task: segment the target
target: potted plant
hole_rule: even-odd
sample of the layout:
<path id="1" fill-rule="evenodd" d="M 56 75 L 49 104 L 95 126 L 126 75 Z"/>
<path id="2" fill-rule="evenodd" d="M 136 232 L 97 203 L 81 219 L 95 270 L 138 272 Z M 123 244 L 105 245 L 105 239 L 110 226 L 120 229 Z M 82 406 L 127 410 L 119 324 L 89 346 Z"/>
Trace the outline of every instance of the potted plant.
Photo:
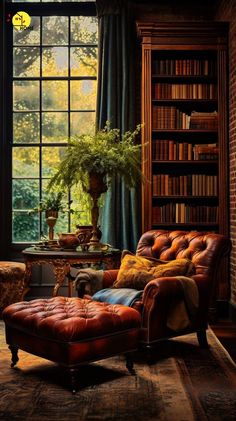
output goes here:
<path id="1" fill-rule="evenodd" d="M 63 201 L 64 189 L 59 191 L 52 191 L 43 199 L 39 202 L 38 206 L 30 210 L 29 213 L 30 214 L 37 212 L 45 212 L 46 221 L 49 227 L 49 240 L 53 240 L 54 234 L 54 227 L 56 223 L 58 216 L 59 211 L 63 212 L 68 212 L 73 213 L 74 211 L 70 207 L 72 200 L 67 202 Z"/>
<path id="2" fill-rule="evenodd" d="M 49 183 L 49 190 L 55 186 L 66 187 L 70 188 L 80 182 L 84 191 L 91 195 L 93 203 L 91 211 L 93 230 L 93 235 L 90 241 L 93 243 L 98 243 L 98 229 L 97 225 L 99 213 L 98 200 L 101 194 L 106 192 L 114 175 L 120 175 L 128 188 L 134 187 L 143 177 L 141 169 L 141 145 L 135 143 L 135 139 L 141 128 L 139 124 L 133 132 L 129 131 L 122 134 L 118 128 L 111 129 L 108 121 L 103 129 L 97 131 L 93 134 L 84 134 L 72 137 L 69 142 L 68 148 L 55 174 L 51 179 Z"/>

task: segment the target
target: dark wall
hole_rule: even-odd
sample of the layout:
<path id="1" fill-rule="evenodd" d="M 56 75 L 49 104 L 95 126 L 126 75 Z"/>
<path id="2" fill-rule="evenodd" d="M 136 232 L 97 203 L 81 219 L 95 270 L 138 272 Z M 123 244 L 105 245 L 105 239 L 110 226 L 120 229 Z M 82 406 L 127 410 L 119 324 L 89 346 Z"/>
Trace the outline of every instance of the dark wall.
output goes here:
<path id="1" fill-rule="evenodd" d="M 215 14 L 217 10 L 218 0 L 197 0 L 199 1 L 181 0 L 175 1 L 169 0 L 147 1 L 142 1 L 140 0 L 135 2 L 135 14 L 137 20 L 144 20 L 171 21 L 175 21 L 179 20 L 183 21 L 208 20 L 213 20 Z"/>

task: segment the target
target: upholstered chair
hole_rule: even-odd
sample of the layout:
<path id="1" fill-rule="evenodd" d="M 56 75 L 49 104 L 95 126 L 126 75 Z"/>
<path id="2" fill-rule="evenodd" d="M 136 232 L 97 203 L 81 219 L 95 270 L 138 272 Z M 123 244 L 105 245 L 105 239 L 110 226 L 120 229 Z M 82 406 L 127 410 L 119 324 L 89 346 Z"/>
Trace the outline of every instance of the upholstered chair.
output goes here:
<path id="1" fill-rule="evenodd" d="M 18 301 L 23 301 L 24 297 L 28 290 L 25 284 L 25 265 L 24 263 L 8 261 L 0 261 L 0 319 L 2 314 L 3 309 L 9 305 Z"/>
<path id="2" fill-rule="evenodd" d="M 137 247 L 136 256 L 143 256 L 149 258 L 160 259 L 164 261 L 172 261 L 180 259 L 188 259 L 194 264 L 194 272 L 191 276 L 198 294 L 198 304 L 195 313 L 192 318 L 188 310 L 190 316 L 188 324 L 182 328 L 170 327 L 169 319 L 172 312 L 173 306 L 178 310 L 177 304 L 186 303 L 186 295 L 183 286 L 182 278 L 177 276 L 164 276 L 148 281 L 142 292 L 137 290 L 136 300 L 132 300 L 132 306 L 140 311 L 142 316 L 141 337 L 140 341 L 145 346 L 150 347 L 161 340 L 193 332 L 196 332 L 200 346 L 207 347 L 207 343 L 206 330 L 208 326 L 209 314 L 209 307 L 212 302 L 217 286 L 217 277 L 222 259 L 226 255 L 230 252 L 231 244 L 230 240 L 221 234 L 196 232 L 156 230 L 151 230 L 143 234 L 140 239 Z M 115 292 L 114 296 L 118 293 L 117 288 L 114 288 L 119 270 L 105 270 L 103 274 L 103 281 L 102 288 L 110 293 Z M 107 300 L 106 295 L 102 298 L 103 294 L 98 291 L 92 298 L 96 300 Z M 124 293 L 129 292 L 135 293 L 132 289 L 123 289 Z M 114 302 L 114 297 L 111 302 Z M 122 294 L 122 287 L 120 291 Z"/>

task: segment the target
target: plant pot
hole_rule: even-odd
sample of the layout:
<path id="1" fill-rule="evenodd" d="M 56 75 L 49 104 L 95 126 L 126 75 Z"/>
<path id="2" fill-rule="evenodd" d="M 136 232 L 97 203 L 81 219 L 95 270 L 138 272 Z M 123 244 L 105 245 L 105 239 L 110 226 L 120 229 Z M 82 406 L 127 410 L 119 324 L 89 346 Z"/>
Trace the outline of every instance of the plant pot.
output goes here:
<path id="1" fill-rule="evenodd" d="M 89 173 L 89 187 L 88 192 L 93 198 L 94 196 L 99 197 L 103 192 L 104 194 L 107 190 L 107 185 L 105 179 L 105 174 L 103 173 L 102 173 L 93 172 Z"/>
<path id="2" fill-rule="evenodd" d="M 47 218 L 52 217 L 57 219 L 58 217 L 58 211 L 52 210 L 46 210 L 45 213 L 45 217 Z"/>
<path id="3" fill-rule="evenodd" d="M 58 216 L 58 211 L 50 210 L 46 210 L 45 213 L 46 221 L 49 228 L 49 234 L 48 232 L 49 240 L 53 240 L 54 238 L 54 227 L 56 223 Z"/>

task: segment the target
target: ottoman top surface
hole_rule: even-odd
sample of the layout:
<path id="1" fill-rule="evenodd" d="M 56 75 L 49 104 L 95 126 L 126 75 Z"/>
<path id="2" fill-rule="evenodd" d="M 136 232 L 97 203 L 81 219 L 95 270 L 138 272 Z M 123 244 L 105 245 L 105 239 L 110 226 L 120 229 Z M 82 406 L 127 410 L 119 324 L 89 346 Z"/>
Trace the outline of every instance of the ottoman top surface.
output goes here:
<path id="1" fill-rule="evenodd" d="M 139 328 L 141 323 L 141 317 L 138 311 L 132 308 L 117 304 L 109 304 L 86 299 L 58 297 L 47 299 L 37 299 L 29 301 L 24 301 L 9 305 L 3 312 L 3 319 L 7 325 L 14 327 L 21 331 L 45 338 L 68 342 L 75 342 L 113 334 L 134 328 Z"/>

